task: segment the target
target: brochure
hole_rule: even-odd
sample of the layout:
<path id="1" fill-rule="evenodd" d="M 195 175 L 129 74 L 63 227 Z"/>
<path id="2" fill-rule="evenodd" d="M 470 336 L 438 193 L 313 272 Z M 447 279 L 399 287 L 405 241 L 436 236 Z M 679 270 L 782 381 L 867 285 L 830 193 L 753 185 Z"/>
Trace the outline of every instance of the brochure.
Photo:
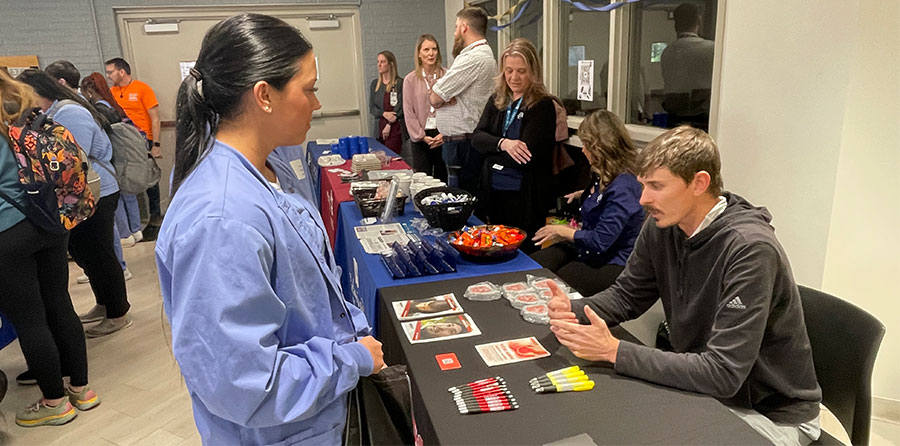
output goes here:
<path id="1" fill-rule="evenodd" d="M 551 355 L 539 342 L 535 337 L 517 339 L 478 345 L 476 345 L 476 349 L 486 364 L 490 367 L 546 357 Z"/>
<path id="2" fill-rule="evenodd" d="M 454 315 L 416 321 L 403 322 L 402 327 L 410 343 L 414 344 L 461 338 L 466 337 L 480 335 L 481 333 L 479 329 L 471 318 L 466 314 Z"/>
<path id="3" fill-rule="evenodd" d="M 439 316 L 457 314 L 463 313 L 463 309 L 453 293 L 423 299 L 396 301 L 391 304 L 399 321 L 406 321 Z"/>

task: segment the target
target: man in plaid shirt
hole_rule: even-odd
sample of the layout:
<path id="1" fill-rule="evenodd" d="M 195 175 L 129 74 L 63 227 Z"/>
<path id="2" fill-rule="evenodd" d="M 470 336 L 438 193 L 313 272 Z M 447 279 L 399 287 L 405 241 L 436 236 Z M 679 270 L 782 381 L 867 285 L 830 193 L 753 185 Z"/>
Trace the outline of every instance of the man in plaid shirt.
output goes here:
<path id="1" fill-rule="evenodd" d="M 455 58 L 452 65 L 444 75 L 434 86 L 429 99 L 436 109 L 436 126 L 443 138 L 443 157 L 448 169 L 448 184 L 453 187 L 460 187 L 473 194 L 477 193 L 478 181 L 482 167 L 481 157 L 471 146 L 470 139 L 493 89 L 493 79 L 497 72 L 497 67 L 493 52 L 486 40 L 487 16 L 484 10 L 478 7 L 465 7 L 457 13 L 453 53 Z"/>

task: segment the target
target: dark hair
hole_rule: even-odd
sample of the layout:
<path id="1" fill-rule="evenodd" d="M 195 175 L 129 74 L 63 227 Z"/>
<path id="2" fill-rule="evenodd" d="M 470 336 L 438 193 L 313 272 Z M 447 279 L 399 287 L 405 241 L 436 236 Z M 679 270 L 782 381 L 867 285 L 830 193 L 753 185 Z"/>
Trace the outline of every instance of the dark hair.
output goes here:
<path id="1" fill-rule="evenodd" d="M 676 33 L 689 32 L 696 26 L 699 24 L 700 14 L 697 6 L 691 3 L 683 3 L 676 8 L 673 13 L 674 25 Z"/>
<path id="2" fill-rule="evenodd" d="M 104 65 L 114 65 L 117 70 L 125 70 L 126 74 L 131 75 L 131 68 L 129 63 L 124 59 L 120 57 L 118 57 L 107 60 Z"/>
<path id="3" fill-rule="evenodd" d="M 110 130 L 110 122 L 90 104 L 84 99 L 72 90 L 61 85 L 57 81 L 54 77 L 43 71 L 32 69 L 27 69 L 20 74 L 16 79 L 31 86 L 38 95 L 49 100 L 70 100 L 76 102 L 89 111 L 98 125 L 106 131 Z"/>
<path id="4" fill-rule="evenodd" d="M 46 72 L 55 78 L 65 80 L 68 87 L 75 89 L 77 90 L 81 76 L 79 71 L 71 62 L 64 60 L 59 60 L 47 66 L 44 70 Z"/>
<path id="5" fill-rule="evenodd" d="M 475 6 L 467 6 L 459 11 L 456 16 L 466 22 L 473 30 L 478 35 L 484 37 L 487 31 L 487 14 L 483 8 Z"/>
<path id="6" fill-rule="evenodd" d="M 311 45 L 299 30 L 279 19 L 261 14 L 245 13 L 228 18 L 213 26 L 205 35 L 194 67 L 179 88 L 176 101 L 176 150 L 172 192 L 173 197 L 182 182 L 210 149 L 210 141 L 215 138 L 220 120 L 228 120 L 240 115 L 243 96 L 259 81 L 265 81 L 277 90 L 281 90 L 297 73 L 299 60 L 313 49 Z"/>
<path id="7" fill-rule="evenodd" d="M 110 119 L 110 122 L 119 122 L 127 115 L 113 96 L 103 75 L 97 72 L 93 72 L 81 81 L 81 85 L 82 93 L 86 95 L 88 90 L 96 92 L 100 98 L 108 103 L 110 108 L 118 115 L 118 119 L 114 121 Z M 94 103 L 96 106 L 96 101 Z"/>

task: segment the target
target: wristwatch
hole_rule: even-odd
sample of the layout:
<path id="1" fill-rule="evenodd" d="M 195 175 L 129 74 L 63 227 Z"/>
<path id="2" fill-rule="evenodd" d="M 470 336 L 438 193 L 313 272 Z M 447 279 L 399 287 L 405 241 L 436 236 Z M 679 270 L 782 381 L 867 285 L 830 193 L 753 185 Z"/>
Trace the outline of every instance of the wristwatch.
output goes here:
<path id="1" fill-rule="evenodd" d="M 156 147 L 160 147 L 160 142 L 156 141 L 154 143 L 153 141 L 153 146 Z"/>

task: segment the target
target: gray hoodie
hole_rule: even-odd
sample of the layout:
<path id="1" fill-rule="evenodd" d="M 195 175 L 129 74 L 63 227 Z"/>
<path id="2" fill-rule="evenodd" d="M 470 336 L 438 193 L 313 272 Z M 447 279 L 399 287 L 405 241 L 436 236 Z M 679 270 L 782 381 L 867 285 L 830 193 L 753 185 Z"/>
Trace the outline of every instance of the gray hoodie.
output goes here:
<path id="1" fill-rule="evenodd" d="M 617 351 L 616 372 L 668 386 L 710 395 L 729 405 L 754 409 L 776 422 L 798 424 L 811 420 L 818 415 L 821 393 L 816 378 L 798 290 L 787 258 L 770 225 L 771 216 L 764 207 L 755 207 L 739 196 L 726 192 L 727 208 L 709 226 L 690 239 L 676 226 L 660 229 L 652 218 L 647 219 L 624 271 L 612 287 L 580 302 L 589 304 L 610 326 L 638 317 L 660 298 L 663 304 L 674 352 L 667 352 L 622 341 Z M 572 306 L 582 323 L 587 323 L 582 305 L 576 300 Z"/>

